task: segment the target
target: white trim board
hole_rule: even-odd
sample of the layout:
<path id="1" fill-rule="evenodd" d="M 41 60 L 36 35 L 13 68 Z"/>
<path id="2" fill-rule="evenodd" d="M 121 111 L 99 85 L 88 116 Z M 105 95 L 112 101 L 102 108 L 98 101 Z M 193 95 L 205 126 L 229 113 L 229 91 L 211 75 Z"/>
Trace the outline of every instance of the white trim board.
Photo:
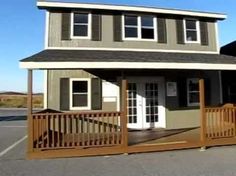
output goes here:
<path id="1" fill-rule="evenodd" d="M 142 12 L 158 13 L 165 14 L 185 15 L 186 16 L 205 17 L 214 18 L 222 20 L 226 18 L 227 17 L 225 14 L 215 13 L 204 12 L 192 11 L 183 10 L 173 9 L 167 9 L 148 7 L 129 6 L 115 5 L 99 4 L 79 3 L 59 2 L 52 2 L 38 1 L 36 5 L 40 8 L 73 8 L 88 9 L 113 10 L 118 11 L 116 10 L 123 11 Z"/>
<path id="2" fill-rule="evenodd" d="M 108 51 L 127 51 L 144 52 L 163 52 L 180 53 L 190 53 L 213 54 L 219 54 L 219 52 L 215 51 L 211 51 L 193 50 L 179 50 L 157 49 L 144 49 L 126 48 L 105 48 L 99 47 L 101 48 L 93 47 L 49 47 L 46 49 L 51 50 L 91 50 Z"/>
<path id="3" fill-rule="evenodd" d="M 44 102 L 44 109 L 48 109 L 48 70 L 44 70 L 44 74 L 43 72 L 44 76 L 44 96 L 43 94 Z"/>
<path id="4" fill-rule="evenodd" d="M 50 19 L 49 11 L 46 11 L 45 18 L 45 37 L 44 41 L 45 39 L 44 44 L 44 48 L 47 49 L 49 45 L 49 17 Z"/>
<path id="5" fill-rule="evenodd" d="M 236 70 L 236 64 L 218 64 L 196 63 L 177 63 L 155 62 L 20 62 L 20 68 L 33 69 L 74 69 L 72 68 L 81 69 L 188 69 L 207 70 Z"/>

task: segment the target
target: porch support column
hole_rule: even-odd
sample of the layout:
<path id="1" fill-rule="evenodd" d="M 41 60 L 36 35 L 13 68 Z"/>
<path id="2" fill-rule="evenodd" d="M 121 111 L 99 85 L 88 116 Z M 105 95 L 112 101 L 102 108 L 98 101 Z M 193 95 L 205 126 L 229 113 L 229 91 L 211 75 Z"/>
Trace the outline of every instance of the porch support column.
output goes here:
<path id="1" fill-rule="evenodd" d="M 122 78 L 122 83 L 121 90 L 122 100 L 121 98 L 122 102 L 122 108 L 121 108 L 123 116 L 122 114 L 121 118 L 121 122 L 122 136 L 122 142 L 124 149 L 124 153 L 128 152 L 127 151 L 128 143 L 128 136 L 127 119 L 127 83 L 128 85 L 127 80 L 123 79 Z"/>
<path id="2" fill-rule="evenodd" d="M 33 86 L 33 72 L 30 68 L 28 71 L 28 89 L 27 106 L 27 110 L 28 110 L 27 114 L 28 130 L 28 153 L 29 153 L 33 152 L 33 140 L 32 135 L 33 137 L 32 122 L 33 124 L 32 117 L 32 102 Z"/>
<path id="3" fill-rule="evenodd" d="M 206 126 L 205 109 L 205 94 L 204 79 L 200 79 L 199 81 L 199 85 L 200 99 L 200 126 L 201 124 L 200 129 L 200 136 L 201 146 L 201 150 L 205 150 L 206 140 Z"/>

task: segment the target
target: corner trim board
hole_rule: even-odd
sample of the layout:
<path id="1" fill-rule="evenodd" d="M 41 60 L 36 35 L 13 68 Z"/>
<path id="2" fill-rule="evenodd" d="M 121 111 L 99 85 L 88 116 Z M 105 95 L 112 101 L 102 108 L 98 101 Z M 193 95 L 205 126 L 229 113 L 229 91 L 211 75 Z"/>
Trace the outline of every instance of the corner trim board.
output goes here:
<path id="1" fill-rule="evenodd" d="M 220 53 L 219 38 L 218 28 L 218 24 L 216 21 L 215 23 L 215 28 L 216 42 L 216 47 L 217 53 Z"/>
<path id="2" fill-rule="evenodd" d="M 44 70 L 44 93 L 43 97 L 44 103 L 44 109 L 47 109 L 48 107 L 48 70 Z"/>
<path id="3" fill-rule="evenodd" d="M 44 40 L 45 44 L 44 42 L 44 48 L 47 49 L 48 49 L 49 45 L 49 15 L 50 17 L 49 11 L 46 11 L 45 20 L 45 42 Z"/>

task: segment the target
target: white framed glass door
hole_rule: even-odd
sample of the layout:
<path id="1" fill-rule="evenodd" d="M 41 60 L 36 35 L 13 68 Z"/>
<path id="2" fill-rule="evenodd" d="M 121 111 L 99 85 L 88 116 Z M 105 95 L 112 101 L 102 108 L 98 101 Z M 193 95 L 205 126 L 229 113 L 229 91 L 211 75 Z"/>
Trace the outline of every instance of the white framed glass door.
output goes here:
<path id="1" fill-rule="evenodd" d="M 151 80 L 148 78 L 144 79 L 140 79 L 136 80 L 131 78 L 128 82 L 128 128 L 135 129 L 144 129 L 151 128 L 164 127 L 165 125 L 165 119 L 164 100 L 165 96 L 164 95 L 164 83 L 159 79 L 151 79 Z"/>

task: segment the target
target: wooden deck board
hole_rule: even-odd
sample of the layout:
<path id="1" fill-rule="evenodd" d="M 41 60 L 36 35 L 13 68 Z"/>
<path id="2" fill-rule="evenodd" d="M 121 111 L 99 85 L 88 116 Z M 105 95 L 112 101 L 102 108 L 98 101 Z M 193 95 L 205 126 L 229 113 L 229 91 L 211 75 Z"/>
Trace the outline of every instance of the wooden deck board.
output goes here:
<path id="1" fill-rule="evenodd" d="M 186 129 L 166 130 L 163 129 L 161 130 L 148 131 L 132 132 L 129 133 L 129 146 L 136 145 L 141 145 L 146 144 L 144 145 L 150 144 L 152 145 L 157 144 L 159 145 L 163 143 L 163 144 L 170 143 L 187 141 L 188 142 L 199 142 L 200 140 L 200 132 L 199 128 L 188 128 L 190 129 Z"/>

